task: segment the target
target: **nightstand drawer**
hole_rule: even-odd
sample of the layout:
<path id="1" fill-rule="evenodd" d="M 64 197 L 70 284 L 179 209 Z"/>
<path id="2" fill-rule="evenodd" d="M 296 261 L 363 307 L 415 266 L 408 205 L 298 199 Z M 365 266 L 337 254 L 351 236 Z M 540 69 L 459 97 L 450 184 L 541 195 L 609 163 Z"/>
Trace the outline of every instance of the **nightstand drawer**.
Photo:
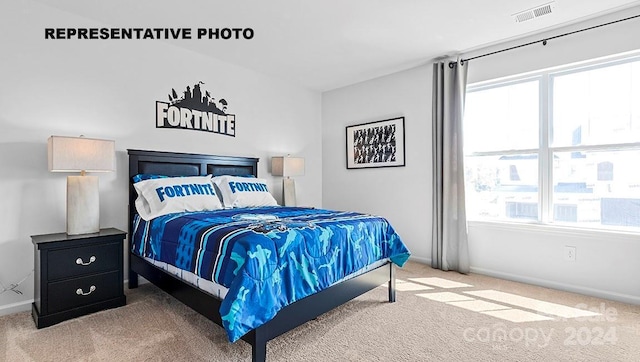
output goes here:
<path id="1" fill-rule="evenodd" d="M 48 313 L 54 313 L 70 309 L 81 306 L 103 301 L 120 296 L 123 292 L 119 286 L 119 279 L 121 275 L 119 271 L 112 272 L 89 276 L 56 282 L 49 283 L 48 288 Z"/>
<path id="2" fill-rule="evenodd" d="M 51 281 L 63 278 L 79 276 L 96 273 L 119 270 L 121 266 L 118 263 L 120 259 L 118 255 L 123 253 L 120 241 L 114 243 L 91 245 L 80 247 L 55 250 L 50 251 L 48 257 L 48 279 Z"/>

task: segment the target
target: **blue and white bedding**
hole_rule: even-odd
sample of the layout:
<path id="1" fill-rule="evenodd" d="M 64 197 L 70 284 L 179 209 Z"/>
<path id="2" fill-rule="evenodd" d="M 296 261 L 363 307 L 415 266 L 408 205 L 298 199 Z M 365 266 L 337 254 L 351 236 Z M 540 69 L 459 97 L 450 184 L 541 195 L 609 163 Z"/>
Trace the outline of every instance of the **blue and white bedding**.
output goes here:
<path id="1" fill-rule="evenodd" d="M 283 207 L 259 207 L 185 213 L 168 214 L 146 221 L 136 215 L 134 219 L 132 250 L 135 254 L 172 265 L 229 288 L 219 310 L 230 341 L 234 342 L 250 331 L 269 321 L 285 306 L 328 287 L 349 275 L 381 260 L 390 260 L 399 266 L 405 265 L 410 253 L 386 219 L 366 214 L 318 209 Z"/>

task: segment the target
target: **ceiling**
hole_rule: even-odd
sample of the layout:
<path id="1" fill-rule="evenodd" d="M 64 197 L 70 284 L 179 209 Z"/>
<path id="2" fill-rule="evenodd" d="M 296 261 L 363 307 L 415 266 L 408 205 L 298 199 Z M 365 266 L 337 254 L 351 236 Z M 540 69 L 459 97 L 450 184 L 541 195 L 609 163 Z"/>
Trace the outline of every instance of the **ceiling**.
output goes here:
<path id="1" fill-rule="evenodd" d="M 424 64 L 437 57 L 466 52 L 638 5 L 640 1 L 618 0 L 557 0 L 552 3 L 552 13 L 531 20 L 517 23 L 512 15 L 550 2 L 552 0 L 459 0 L 455 1 L 411 0 L 187 0 L 180 1 L 154 0 L 59 0 L 55 1 L 35 0 L 49 6 L 93 20 L 107 27 L 218 28 L 253 28 L 255 35 L 251 40 L 177 40 L 171 42 L 178 46 L 286 80 L 317 91 L 326 91 Z"/>

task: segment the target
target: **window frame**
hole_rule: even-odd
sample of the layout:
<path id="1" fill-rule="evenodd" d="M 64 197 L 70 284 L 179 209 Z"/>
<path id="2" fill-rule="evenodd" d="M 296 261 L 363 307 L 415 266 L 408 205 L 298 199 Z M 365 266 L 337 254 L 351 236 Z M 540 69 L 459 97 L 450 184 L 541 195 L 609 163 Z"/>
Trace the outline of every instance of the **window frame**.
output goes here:
<path id="1" fill-rule="evenodd" d="M 474 92 L 481 91 L 537 80 L 539 89 L 538 102 L 539 110 L 538 115 L 539 147 L 532 149 L 516 149 L 493 151 L 465 152 L 463 157 L 472 157 L 514 155 L 526 153 L 538 153 L 538 216 L 537 220 L 474 218 L 468 221 L 480 224 L 488 223 L 492 224 L 537 225 L 548 227 L 558 227 L 571 230 L 597 230 L 607 232 L 616 232 L 636 234 L 640 233 L 636 228 L 609 226 L 603 224 L 591 226 L 575 222 L 553 221 L 554 215 L 553 166 L 553 155 L 557 152 L 621 151 L 640 150 L 640 141 L 589 145 L 565 146 L 551 146 L 552 133 L 554 88 L 553 83 L 554 79 L 561 76 L 635 62 L 640 62 L 640 51 L 636 51 L 619 55 L 545 69 L 513 76 L 500 78 L 469 84 L 466 90 L 467 94 Z"/>

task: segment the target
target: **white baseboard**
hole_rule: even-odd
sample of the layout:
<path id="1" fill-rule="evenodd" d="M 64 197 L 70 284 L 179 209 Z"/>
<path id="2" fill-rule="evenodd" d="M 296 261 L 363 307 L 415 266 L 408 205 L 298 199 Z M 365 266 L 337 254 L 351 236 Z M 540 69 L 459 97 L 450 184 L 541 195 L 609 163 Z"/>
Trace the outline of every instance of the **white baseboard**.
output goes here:
<path id="1" fill-rule="evenodd" d="M 31 310 L 31 306 L 34 300 L 32 299 L 16 303 L 0 306 L 0 316 L 12 314 L 22 312 L 29 311 Z"/>
<path id="2" fill-rule="evenodd" d="M 624 294 L 590 288 L 575 286 L 542 279 L 534 278 L 475 267 L 470 267 L 470 271 L 474 273 L 502 279 L 525 283 L 555 289 L 581 294 L 636 305 L 640 305 L 640 297 Z M 30 311 L 33 299 L 21 302 L 0 306 L 0 316 L 21 312 Z M 410 260 L 431 266 L 431 259 L 411 256 Z M 149 283 L 146 279 L 139 277 L 139 284 L 144 284 Z M 128 284 L 128 279 L 124 281 L 126 287 Z"/>
<path id="3" fill-rule="evenodd" d="M 549 280 L 535 278 L 519 275 L 501 272 L 482 268 L 470 267 L 471 272 L 501 279 L 509 280 L 554 289 L 591 296 L 609 300 L 621 302 L 636 305 L 640 305 L 640 297 L 631 295 L 618 293 L 609 291 L 577 286 L 561 283 Z"/>
<path id="4" fill-rule="evenodd" d="M 411 256 L 410 255 L 409 260 L 424 264 L 431 266 L 431 259 L 429 258 L 425 258 L 413 256 Z"/>
<path id="5" fill-rule="evenodd" d="M 494 270 L 470 266 L 470 272 L 497 278 L 502 279 L 545 287 L 589 296 L 636 305 L 640 305 L 640 297 L 632 295 L 624 294 L 610 291 L 572 285 L 549 280 L 542 279 L 508 273 L 500 272 Z M 411 256 L 410 260 L 431 266 L 431 259 L 419 257 Z"/>

